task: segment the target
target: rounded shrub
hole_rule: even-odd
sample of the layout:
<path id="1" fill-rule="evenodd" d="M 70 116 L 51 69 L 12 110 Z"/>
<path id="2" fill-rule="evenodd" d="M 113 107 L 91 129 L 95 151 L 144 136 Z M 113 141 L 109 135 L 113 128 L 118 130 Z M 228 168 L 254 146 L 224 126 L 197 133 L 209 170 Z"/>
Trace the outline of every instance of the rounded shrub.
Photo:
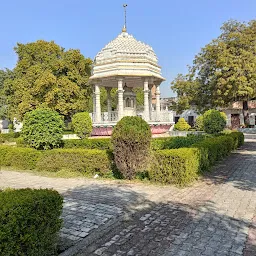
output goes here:
<path id="1" fill-rule="evenodd" d="M 124 177 L 130 179 L 134 178 L 137 172 L 141 171 L 147 166 L 148 158 L 150 154 L 151 130 L 147 122 L 142 119 L 143 118 L 132 116 L 133 117 L 125 116 L 118 122 L 113 131 L 112 138 L 114 158 L 117 167 Z"/>
<path id="2" fill-rule="evenodd" d="M 191 127 L 186 121 L 184 118 L 179 118 L 178 122 L 174 125 L 174 129 L 180 131 L 188 131 Z"/>
<path id="3" fill-rule="evenodd" d="M 224 130 L 224 129 L 226 125 L 226 120 L 224 116 L 220 111 L 216 110 L 212 109 L 214 110 L 209 110 L 204 113 L 203 115 L 203 119 L 204 131 L 209 134 L 216 134 Z"/>
<path id="4" fill-rule="evenodd" d="M 83 139 L 87 137 L 91 134 L 92 130 L 92 121 L 90 116 L 89 113 L 85 112 L 80 112 L 82 113 L 76 113 L 72 118 L 72 126 L 74 130 L 74 131 L 79 137 Z"/>
<path id="5" fill-rule="evenodd" d="M 27 255 L 33 256 L 38 255 L 42 256 L 57 255 L 57 250 L 56 246 L 58 239 L 58 233 L 61 227 L 62 222 L 60 218 L 62 210 L 63 198 L 57 191 L 46 189 L 31 189 L 27 188 L 18 190 L 8 189 L 0 192 L 0 255 L 8 256 L 13 255 Z"/>
<path id="6" fill-rule="evenodd" d="M 56 112 L 52 110 L 48 109 L 37 109 L 30 112 L 27 112 L 24 117 L 22 130 L 21 134 L 27 144 L 32 147 L 38 149 L 45 149 L 43 150 L 49 149 L 56 148 L 60 146 L 62 142 L 64 123 L 62 117 Z"/>

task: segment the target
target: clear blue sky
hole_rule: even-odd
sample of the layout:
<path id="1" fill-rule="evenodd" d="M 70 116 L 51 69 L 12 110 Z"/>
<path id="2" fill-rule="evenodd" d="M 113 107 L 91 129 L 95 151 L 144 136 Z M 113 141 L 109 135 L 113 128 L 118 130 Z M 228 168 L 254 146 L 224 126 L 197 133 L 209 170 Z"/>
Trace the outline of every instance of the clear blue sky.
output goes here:
<path id="1" fill-rule="evenodd" d="M 0 21 L 1 26 L 0 55 L 0 68 L 14 68 L 17 58 L 13 50 L 17 42 L 24 43 L 35 41 L 39 39 L 52 40 L 66 49 L 80 49 L 84 56 L 94 58 L 98 51 L 119 34 L 123 25 L 123 9 L 122 5 L 125 1 L 128 5 L 127 14 L 127 23 L 128 31 L 138 39 L 152 46 L 159 59 L 159 63 L 162 67 L 162 72 L 167 81 L 161 85 L 162 96 L 172 96 L 173 94 L 170 88 L 170 82 L 179 73 L 186 73 L 187 65 L 192 63 L 194 55 L 206 44 L 219 35 L 222 23 L 230 19 L 236 19 L 240 21 L 248 21 L 256 18 L 256 0 L 250 0 L 147 0 L 56 0 L 10 0 L 6 1 L 2 0 L 0 6 L 1 10 Z"/>

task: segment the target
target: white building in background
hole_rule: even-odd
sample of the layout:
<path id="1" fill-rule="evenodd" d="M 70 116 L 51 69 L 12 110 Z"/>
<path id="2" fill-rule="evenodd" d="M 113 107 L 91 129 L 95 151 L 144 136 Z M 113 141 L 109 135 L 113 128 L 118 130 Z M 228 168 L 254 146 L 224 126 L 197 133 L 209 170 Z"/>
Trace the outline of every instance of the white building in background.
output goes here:
<path id="1" fill-rule="evenodd" d="M 93 113 L 91 113 L 94 128 L 93 135 L 109 135 L 114 125 L 124 116 L 140 116 L 151 125 L 151 129 L 153 133 L 160 133 L 168 131 L 173 122 L 173 116 L 168 110 L 160 108 L 160 84 L 165 80 L 162 76 L 161 71 L 156 54 L 150 46 L 142 42 L 135 39 L 132 35 L 128 34 L 125 25 L 122 32 L 112 41 L 103 48 L 96 56 L 94 62 L 92 75 L 89 82 L 93 85 L 94 90 L 93 103 Z M 133 90 L 135 88 L 143 88 L 144 96 L 144 110 L 139 112 L 136 107 L 136 96 Z M 107 110 L 106 114 L 101 112 L 100 95 L 100 87 L 106 88 L 107 92 Z M 118 99 L 117 109 L 112 109 L 112 100 L 110 92 L 112 88 L 117 88 L 117 101 Z M 155 87 L 155 108 L 152 107 L 152 88 Z"/>

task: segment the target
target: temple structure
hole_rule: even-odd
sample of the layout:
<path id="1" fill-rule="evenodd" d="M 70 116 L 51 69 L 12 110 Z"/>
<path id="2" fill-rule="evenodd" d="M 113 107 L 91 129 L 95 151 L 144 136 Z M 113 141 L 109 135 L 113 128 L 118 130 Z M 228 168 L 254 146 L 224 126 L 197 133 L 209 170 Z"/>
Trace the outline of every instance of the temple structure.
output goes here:
<path id="1" fill-rule="evenodd" d="M 124 116 L 140 116 L 145 120 L 153 127 L 152 132 L 159 133 L 168 130 L 173 122 L 173 118 L 168 111 L 160 109 L 160 85 L 164 79 L 161 74 L 161 68 L 158 64 L 158 60 L 156 55 L 151 46 L 135 39 L 132 35 L 127 33 L 126 24 L 119 35 L 112 41 L 105 46 L 96 56 L 94 60 L 92 75 L 90 81 L 94 88 L 93 111 L 92 115 L 94 130 L 93 135 L 109 135 L 114 125 Z M 144 96 L 144 111 L 138 111 L 136 101 L 136 95 L 133 90 L 135 88 L 143 88 Z M 107 89 L 107 112 L 101 112 L 100 93 L 101 86 Z M 117 108 L 112 111 L 112 100 L 110 92 L 112 88 L 117 88 Z M 155 101 L 154 108 L 152 104 L 152 89 L 154 87 Z M 95 128 L 105 128 L 100 130 Z"/>

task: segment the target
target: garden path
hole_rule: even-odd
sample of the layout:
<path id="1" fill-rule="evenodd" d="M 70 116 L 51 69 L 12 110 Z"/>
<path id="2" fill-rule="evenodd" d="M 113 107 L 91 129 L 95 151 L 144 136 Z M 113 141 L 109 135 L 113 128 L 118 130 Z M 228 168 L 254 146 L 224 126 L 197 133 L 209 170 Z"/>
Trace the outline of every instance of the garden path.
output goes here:
<path id="1" fill-rule="evenodd" d="M 65 200 L 63 213 L 64 225 L 61 231 L 59 248 L 62 256 L 71 255 L 153 255 L 162 255 L 166 256 L 173 255 L 201 255 L 256 256 L 256 140 L 252 136 L 244 146 L 214 168 L 214 170 L 203 179 L 188 187 L 182 189 L 171 186 L 158 186 L 131 182 L 94 180 L 79 178 L 73 179 L 53 178 L 38 176 L 28 173 L 15 172 L 0 170 L 0 188 L 10 187 L 17 188 L 27 187 L 38 188 L 54 188 L 64 195 Z"/>

